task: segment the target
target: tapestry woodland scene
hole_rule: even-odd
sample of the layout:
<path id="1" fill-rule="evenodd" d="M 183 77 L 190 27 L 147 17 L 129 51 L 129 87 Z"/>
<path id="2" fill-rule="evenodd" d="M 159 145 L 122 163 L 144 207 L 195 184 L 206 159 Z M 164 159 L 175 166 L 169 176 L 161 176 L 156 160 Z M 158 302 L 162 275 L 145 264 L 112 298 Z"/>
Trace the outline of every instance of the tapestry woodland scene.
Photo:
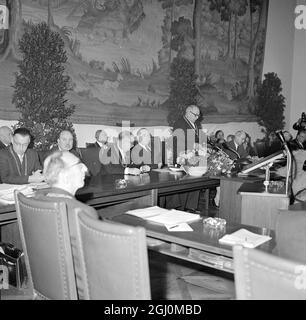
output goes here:
<path id="1" fill-rule="evenodd" d="M 47 22 L 50 29 L 59 33 L 64 41 L 68 59 L 65 65 L 65 71 L 70 78 L 67 104 L 75 105 L 75 111 L 71 118 L 75 122 L 114 125 L 124 120 L 129 120 L 137 125 L 166 125 L 172 121 L 170 114 L 178 115 L 184 104 L 189 102 L 185 98 L 195 101 L 204 115 L 218 115 L 222 117 L 237 115 L 252 115 L 257 85 L 261 82 L 268 8 L 268 0 L 0 0 L 0 4 L 6 5 L 10 12 L 9 30 L 0 30 L 0 119 L 18 120 L 18 113 L 12 101 L 13 89 L 18 63 L 23 58 L 19 49 L 19 40 L 29 24 Z M 183 92 L 185 96 L 180 101 Z"/>

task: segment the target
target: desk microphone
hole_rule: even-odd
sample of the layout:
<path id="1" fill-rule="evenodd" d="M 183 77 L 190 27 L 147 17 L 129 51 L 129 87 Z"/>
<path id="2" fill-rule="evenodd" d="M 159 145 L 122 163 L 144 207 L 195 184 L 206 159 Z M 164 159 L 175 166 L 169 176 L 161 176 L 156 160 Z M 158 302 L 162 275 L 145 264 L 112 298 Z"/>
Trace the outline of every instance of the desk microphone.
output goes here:
<path id="1" fill-rule="evenodd" d="M 287 143 L 285 139 L 282 131 L 280 130 L 276 131 L 275 132 L 276 135 L 284 145 L 287 145 Z"/>
<path id="2" fill-rule="evenodd" d="M 285 139 L 282 131 L 280 130 L 276 131 L 275 132 L 276 136 L 279 138 L 283 145 L 286 151 L 287 157 L 287 165 L 286 184 L 286 194 L 288 197 L 289 193 L 289 181 L 292 175 L 292 157 L 290 149 Z"/>

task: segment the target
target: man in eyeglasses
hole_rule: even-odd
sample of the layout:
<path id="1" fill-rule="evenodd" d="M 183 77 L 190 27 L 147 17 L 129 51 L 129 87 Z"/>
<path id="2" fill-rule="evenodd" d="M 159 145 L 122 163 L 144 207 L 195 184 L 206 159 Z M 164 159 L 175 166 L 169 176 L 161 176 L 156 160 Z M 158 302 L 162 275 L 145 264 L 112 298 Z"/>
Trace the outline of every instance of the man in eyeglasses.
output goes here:
<path id="1" fill-rule="evenodd" d="M 181 129 L 185 132 L 185 136 L 187 140 L 187 134 L 188 130 L 193 130 L 195 135 L 195 140 L 194 142 L 198 143 L 199 141 L 199 128 L 198 123 L 197 123 L 200 116 L 200 112 L 199 108 L 195 105 L 191 105 L 186 108 L 185 113 L 182 118 L 178 119 L 174 125 L 173 128 L 173 132 L 177 129 Z"/>
<path id="2" fill-rule="evenodd" d="M 50 188 L 41 190 L 37 192 L 36 197 L 40 198 L 44 196 L 46 201 L 54 201 L 63 200 L 67 205 L 68 209 L 68 213 L 72 213 L 75 208 L 80 208 L 86 211 L 92 216 L 97 217 L 95 209 L 75 199 L 75 195 L 76 191 L 84 186 L 84 181 L 87 170 L 86 165 L 80 161 L 81 160 L 69 151 L 55 151 L 44 160 L 44 172 L 45 181 L 49 184 Z"/>
<path id="3" fill-rule="evenodd" d="M 15 184 L 25 184 L 34 182 L 42 182 L 44 178 L 41 172 L 41 166 L 39 160 L 38 155 L 36 151 L 28 148 L 31 141 L 31 135 L 29 130 L 25 128 L 19 128 L 15 130 L 11 139 L 11 143 L 7 148 L 0 150 L 0 175 L 2 183 Z"/>
<path id="4" fill-rule="evenodd" d="M 199 108 L 195 105 L 189 105 L 186 109 L 183 117 L 177 120 L 173 127 L 173 139 L 174 137 L 173 146 L 173 162 L 176 163 L 176 159 L 180 152 L 194 149 L 194 144 L 200 142 L 199 135 L 199 126 L 198 121 L 200 117 L 200 112 Z M 191 192 L 179 194 L 179 200 L 170 198 L 166 200 L 171 204 L 167 207 L 174 207 L 173 203 L 176 202 L 175 206 L 177 209 L 190 211 L 191 212 L 197 212 L 200 191 L 193 191 Z M 182 145 L 182 141 L 179 141 L 181 136 L 179 132 L 177 139 L 176 134 L 179 130 L 184 132 L 184 145 Z"/>

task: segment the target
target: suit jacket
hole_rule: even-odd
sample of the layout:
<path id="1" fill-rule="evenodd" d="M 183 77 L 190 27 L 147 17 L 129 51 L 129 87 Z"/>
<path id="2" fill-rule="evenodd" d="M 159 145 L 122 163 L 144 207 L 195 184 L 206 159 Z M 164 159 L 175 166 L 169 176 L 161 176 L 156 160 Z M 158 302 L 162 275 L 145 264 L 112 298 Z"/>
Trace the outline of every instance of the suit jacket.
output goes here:
<path id="1" fill-rule="evenodd" d="M 101 167 L 100 174 L 122 174 L 123 176 L 126 167 L 138 167 L 134 165 L 133 164 L 131 160 L 131 154 L 129 153 L 126 154 L 125 162 L 122 158 L 122 156 L 116 143 L 111 143 L 113 144 L 109 144 L 108 148 L 100 152 L 100 156 L 99 158 L 101 163 Z"/>
<path id="2" fill-rule="evenodd" d="M 177 137 L 174 134 L 173 139 L 173 162 L 176 163 L 176 160 L 179 154 L 182 152 L 193 149 L 194 143 L 199 143 L 199 127 L 197 123 L 194 123 L 195 127 L 195 129 L 188 120 L 187 120 L 184 115 L 183 117 L 177 120 L 173 126 L 173 131 L 174 133 L 176 129 L 182 129 L 184 133 L 184 140 L 179 142 Z M 190 135 L 191 134 L 194 134 L 194 139 L 188 139 L 188 131 Z M 183 143 L 184 145 L 181 144 Z"/>
<path id="3" fill-rule="evenodd" d="M 306 145 L 305 143 L 301 145 L 297 140 L 298 139 L 296 139 L 292 140 L 289 144 L 289 145 L 292 151 L 293 150 L 306 150 Z"/>
<path id="4" fill-rule="evenodd" d="M 243 145 L 238 146 L 237 150 L 234 141 L 231 141 L 226 143 L 226 147 L 223 148 L 224 152 L 226 152 L 232 160 L 234 160 L 240 158 L 245 158 L 249 155 L 243 146 Z M 237 154 L 238 152 L 238 156 Z"/>
<path id="5" fill-rule="evenodd" d="M 45 159 L 54 152 L 57 151 L 59 151 L 59 148 L 57 147 L 52 148 L 51 150 L 45 151 L 41 153 L 40 154 L 40 158 L 39 156 L 41 164 L 43 165 Z M 75 149 L 71 149 L 69 152 L 73 154 L 77 157 L 81 159 L 80 155 Z"/>
<path id="6" fill-rule="evenodd" d="M 0 149 L 4 149 L 8 147 L 0 140 Z"/>
<path id="7" fill-rule="evenodd" d="M 33 172 L 42 168 L 39 161 L 38 155 L 36 151 L 32 149 L 27 149 L 24 155 L 23 161 L 21 164 L 19 157 L 14 151 L 12 146 L 10 146 L 5 149 L 0 150 L 0 175 L 2 183 L 15 184 L 24 184 L 28 183 L 29 176 L 32 175 Z"/>
<path id="8" fill-rule="evenodd" d="M 146 148 L 139 144 L 137 144 L 132 148 L 131 153 L 131 159 L 133 164 L 136 165 L 142 166 L 143 165 L 149 165 L 151 169 L 155 169 L 158 168 L 158 163 L 162 163 L 161 142 L 157 137 L 151 139 L 151 141 L 150 145 Z"/>
<path id="9" fill-rule="evenodd" d="M 86 143 L 86 148 L 100 148 L 100 145 L 96 142 L 94 143 Z"/>

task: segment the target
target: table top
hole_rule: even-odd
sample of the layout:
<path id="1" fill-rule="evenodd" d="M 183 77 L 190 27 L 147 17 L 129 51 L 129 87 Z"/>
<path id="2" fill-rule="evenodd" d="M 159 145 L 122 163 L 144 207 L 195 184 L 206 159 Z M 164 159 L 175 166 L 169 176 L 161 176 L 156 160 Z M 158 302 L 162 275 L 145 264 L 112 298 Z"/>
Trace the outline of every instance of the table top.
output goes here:
<path id="1" fill-rule="evenodd" d="M 155 189 L 159 189 L 159 194 L 163 194 L 180 191 L 204 188 L 207 186 L 219 186 L 219 179 L 206 175 L 199 177 L 190 176 L 182 172 L 172 172 L 166 169 L 165 170 L 155 171 L 138 176 L 124 175 L 101 175 L 90 177 L 83 188 L 78 190 L 76 196 L 81 201 L 86 202 L 91 199 L 135 192 Z M 126 182 L 126 188 L 116 188 L 116 180 L 119 180 L 123 178 Z"/>
<path id="2" fill-rule="evenodd" d="M 170 242 L 196 249 L 229 257 L 232 257 L 232 247 L 228 245 L 220 244 L 218 240 L 225 234 L 230 234 L 242 228 L 243 228 L 255 233 L 260 234 L 270 235 L 273 239 L 256 248 L 271 254 L 276 245 L 274 231 L 261 228 L 238 224 L 232 224 L 226 225 L 225 229 L 221 230 L 215 230 L 203 225 L 203 218 L 200 219 L 189 224 L 193 230 L 192 232 L 171 232 L 163 225 L 152 222 L 127 214 L 122 214 L 112 218 L 113 221 L 134 226 L 141 226 L 145 228 L 147 236 L 161 240 Z"/>
<path id="3" fill-rule="evenodd" d="M 153 171 L 148 174 L 141 174 L 140 176 L 120 175 L 102 175 L 87 177 L 85 181 L 85 186 L 77 191 L 76 196 L 77 199 L 90 205 L 98 204 L 106 200 L 112 196 L 119 198 L 124 196 L 128 197 L 132 193 L 154 189 L 158 189 L 160 195 L 173 193 L 186 191 L 197 190 L 207 187 L 219 186 L 219 179 L 216 177 L 211 177 L 207 175 L 196 177 L 190 176 L 182 172 L 172 172 L 166 169 L 158 171 Z M 9 214 L 15 212 L 15 204 L 0 204 L 0 215 L 4 220 L 4 214 L 8 215 Z M 116 181 L 121 179 L 125 179 L 126 183 L 126 187 L 121 189 L 116 188 Z M 5 218 L 7 221 L 10 217 Z"/>

